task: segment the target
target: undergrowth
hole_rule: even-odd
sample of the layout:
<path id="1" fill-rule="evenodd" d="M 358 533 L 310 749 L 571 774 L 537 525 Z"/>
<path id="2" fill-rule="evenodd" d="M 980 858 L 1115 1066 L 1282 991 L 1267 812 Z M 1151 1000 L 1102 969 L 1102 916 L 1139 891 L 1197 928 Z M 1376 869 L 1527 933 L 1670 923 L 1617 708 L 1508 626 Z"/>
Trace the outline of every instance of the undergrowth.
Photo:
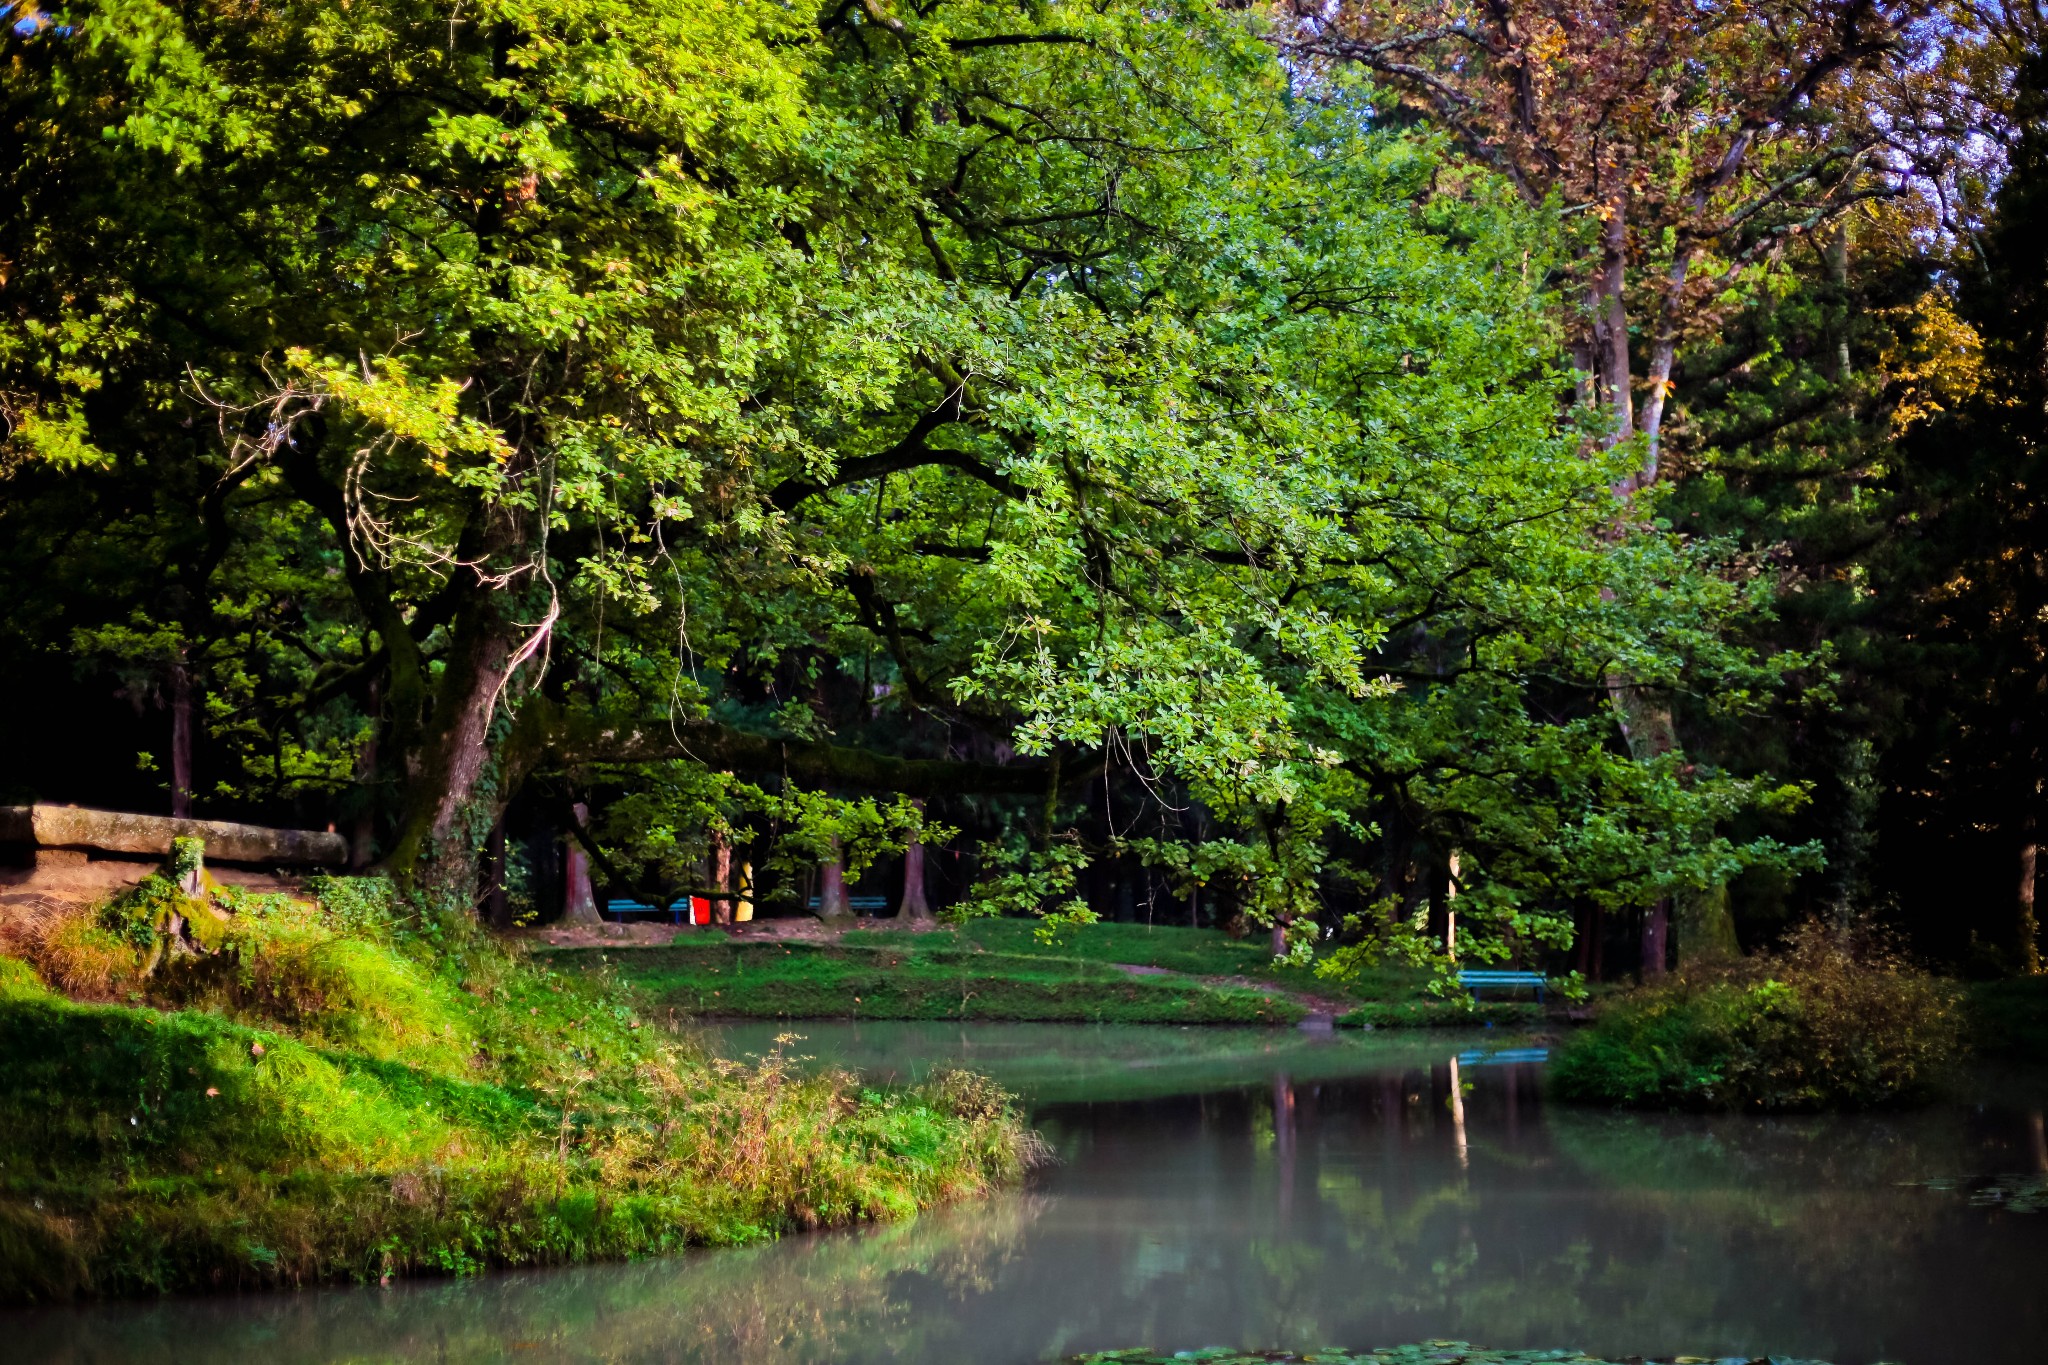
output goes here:
<path id="1" fill-rule="evenodd" d="M 1007 1097 L 968 1077 L 941 1077 L 914 1091 L 872 1091 L 845 1073 L 801 1074 L 777 1053 L 747 1066 L 708 1058 L 637 1018 L 608 972 L 558 974 L 505 948 L 465 920 L 402 906 L 382 882 L 335 879 L 316 886 L 314 900 L 255 895 L 163 875 L 105 906 L 65 918 L 0 958 L 0 1049 L 11 1060 L 0 1082 L 0 1300 L 270 1285 L 635 1255 L 909 1213 L 1013 1180 L 1040 1152 Z"/>
<path id="2" fill-rule="evenodd" d="M 1800 929 L 1782 954 L 1761 954 L 1686 975 L 1614 1000 L 1550 1064 L 1553 1091 L 1564 1099 L 1649 1107 L 1786 1111 L 1868 1108 L 1911 1103 L 1927 1098 L 1959 1054 L 1962 1016 L 1950 988 L 1916 968 L 1882 938 L 1866 932 L 1842 932 L 1815 922 Z"/>

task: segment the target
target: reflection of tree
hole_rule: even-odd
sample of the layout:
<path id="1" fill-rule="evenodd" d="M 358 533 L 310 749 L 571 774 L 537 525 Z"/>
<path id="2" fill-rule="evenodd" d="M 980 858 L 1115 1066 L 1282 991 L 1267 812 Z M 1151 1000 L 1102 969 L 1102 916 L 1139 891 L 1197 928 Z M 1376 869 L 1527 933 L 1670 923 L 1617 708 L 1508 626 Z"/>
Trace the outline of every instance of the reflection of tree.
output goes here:
<path id="1" fill-rule="evenodd" d="M 2031 1365 L 2048 1333 L 2048 1297 L 2036 1292 L 2046 1214 L 2016 1214 L 1915 1185 L 1935 1175 L 2024 1171 L 2033 1161 L 2031 1115 L 1986 1108 L 1834 1120 L 1622 1115 L 1543 1107 L 1533 1071 L 1471 1065 L 1455 1079 L 1442 1058 L 1343 1082 L 1312 1080 L 1293 1054 L 1239 1088 L 1145 1100 L 1041 1107 L 1036 1120 L 1067 1157 L 1046 1194 L 965 1206 L 906 1225 L 648 1263 L 493 1278 L 442 1287 L 98 1312 L 17 1353 L 28 1359 L 162 1361 L 715 1361 L 754 1365 L 905 1360 L 1003 1365 L 1119 1346 L 1302 1348 L 1453 1337 L 1510 1347 L 1577 1347 L 1608 1355 L 1735 1354 Z"/>
<path id="2" fill-rule="evenodd" d="M 928 1326 L 943 1332 L 954 1326 L 954 1314 L 918 1312 L 918 1305 L 972 1298 L 988 1289 L 1045 1207 L 1043 1198 L 1013 1195 L 851 1235 L 834 1234 L 624 1265 L 575 1268 L 392 1290 L 281 1296 L 258 1303 L 183 1302 L 114 1312 L 61 1324 L 62 1340 L 25 1358 L 66 1362 L 113 1358 L 145 1365 L 156 1361 L 209 1365 L 251 1361 L 430 1361 L 448 1365 L 514 1360 L 596 1362 L 703 1360 L 729 1365 L 792 1365 L 848 1359 L 850 1343 L 860 1343 L 872 1357 L 882 1341 L 916 1358 Z"/>

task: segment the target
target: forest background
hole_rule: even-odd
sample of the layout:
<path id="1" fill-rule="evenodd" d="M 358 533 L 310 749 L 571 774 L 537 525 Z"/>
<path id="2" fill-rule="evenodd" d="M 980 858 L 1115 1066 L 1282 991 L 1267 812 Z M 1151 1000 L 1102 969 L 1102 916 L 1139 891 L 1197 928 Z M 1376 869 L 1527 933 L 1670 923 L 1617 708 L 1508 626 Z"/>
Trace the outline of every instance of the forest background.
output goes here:
<path id="1" fill-rule="evenodd" d="M 2048 705 L 2048 555 L 2041 440 L 2048 381 L 2042 13 L 2033 7 L 1819 2 L 1386 4 L 534 3 L 18 4 L 6 13 L 0 245 L 0 705 L 0 796 L 341 828 L 358 860 L 504 923 L 558 909 L 566 837 L 618 895 L 734 897 L 743 866 L 762 905 L 837 910 L 858 877 L 906 908 L 1264 927 L 1284 953 L 1434 954 L 1455 908 L 1463 952 L 1611 975 L 1778 940 L 1806 918 L 1877 915 L 1950 967 L 1983 975 L 2040 970 L 2034 901 Z"/>

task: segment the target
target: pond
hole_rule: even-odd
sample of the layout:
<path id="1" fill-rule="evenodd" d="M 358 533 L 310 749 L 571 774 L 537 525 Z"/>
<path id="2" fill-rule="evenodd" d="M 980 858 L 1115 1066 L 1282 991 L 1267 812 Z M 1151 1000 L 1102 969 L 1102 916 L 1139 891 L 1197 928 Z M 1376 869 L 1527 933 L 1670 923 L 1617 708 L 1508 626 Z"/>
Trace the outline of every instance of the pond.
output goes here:
<path id="1" fill-rule="evenodd" d="M 897 1078 L 960 1063 L 992 1073 L 1024 1095 L 1061 1161 L 1017 1193 L 895 1226 L 633 1264 L 261 1297 L 111 1305 L 0 1314 L 5 1359 L 118 1365 L 351 1362 L 938 1362 L 995 1365 L 1118 1346 L 1362 1347 L 1449 1336 L 1504 1347 L 1573 1346 L 1608 1355 L 1804 1356 L 1850 1365 L 2033 1365 L 2048 1356 L 2048 1209 L 2043 1209 L 2048 1083 L 2039 1075 L 1980 1078 L 1969 1097 L 1913 1114 L 1789 1120 L 1622 1115 L 1549 1106 L 1541 1097 L 1541 1044 L 1488 1034 L 1406 1035 L 1073 1026 L 808 1023 L 730 1026 L 708 1040 L 731 1055 L 766 1052 L 778 1031 L 802 1032 L 796 1053 Z"/>

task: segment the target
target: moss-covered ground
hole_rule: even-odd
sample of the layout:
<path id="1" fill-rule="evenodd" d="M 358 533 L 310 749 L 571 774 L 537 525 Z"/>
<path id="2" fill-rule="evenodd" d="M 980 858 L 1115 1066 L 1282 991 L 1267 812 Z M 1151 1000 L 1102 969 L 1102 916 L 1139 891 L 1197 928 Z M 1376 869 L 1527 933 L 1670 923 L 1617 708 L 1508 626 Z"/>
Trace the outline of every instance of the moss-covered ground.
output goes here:
<path id="1" fill-rule="evenodd" d="M 331 882 L 318 902 L 215 892 L 194 903 L 163 881 L 123 904 L 82 911 L 8 940 L 0 965 L 0 1301 L 285 1284 L 628 1256 L 766 1238 L 787 1230 L 893 1217 L 1010 1182 L 1035 1157 L 1035 1143 L 1006 1097 L 977 1078 L 949 1072 L 913 1090 L 876 1092 L 843 1073 L 802 1073 L 773 1056 L 744 1066 L 708 1059 L 635 1015 L 615 985 L 598 974 L 553 972 L 453 919 L 405 913 L 375 884 Z"/>
<path id="2" fill-rule="evenodd" d="M 1420 970 L 1386 966 L 1339 982 L 1273 960 L 1263 940 L 1234 939 L 1221 931 L 1111 923 L 1066 928 L 1050 940 L 1040 938 L 1036 920 L 987 919 L 921 933 L 888 928 L 854 930 L 826 940 L 732 937 L 713 931 L 690 933 L 663 947 L 558 950 L 553 956 L 563 967 L 617 973 L 649 1006 L 698 1017 L 822 1018 L 1196 1024 L 1295 1024 L 1314 1011 L 1332 1014 L 1340 1026 L 1427 1027 L 1477 1023 L 1530 1024 L 1543 1017 L 1534 1003 L 1445 1001 L 1427 994 L 1428 976 Z"/>

